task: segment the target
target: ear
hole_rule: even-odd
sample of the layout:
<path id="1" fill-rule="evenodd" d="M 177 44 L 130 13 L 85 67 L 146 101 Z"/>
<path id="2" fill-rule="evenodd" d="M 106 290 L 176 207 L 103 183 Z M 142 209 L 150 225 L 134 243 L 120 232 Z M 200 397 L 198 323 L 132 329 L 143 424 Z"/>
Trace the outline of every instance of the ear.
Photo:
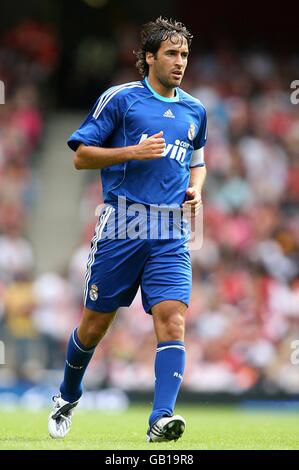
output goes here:
<path id="1" fill-rule="evenodd" d="M 146 57 L 145 55 L 146 61 L 146 62 L 149 66 L 153 64 L 154 60 L 154 54 L 150 52 L 146 52 Z"/>

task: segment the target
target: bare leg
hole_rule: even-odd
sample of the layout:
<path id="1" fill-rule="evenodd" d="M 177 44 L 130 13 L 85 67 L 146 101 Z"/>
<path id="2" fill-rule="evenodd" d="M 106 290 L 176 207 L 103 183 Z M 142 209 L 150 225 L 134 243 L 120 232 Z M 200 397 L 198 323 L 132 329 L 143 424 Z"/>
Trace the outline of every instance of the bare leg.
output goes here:
<path id="1" fill-rule="evenodd" d="M 91 309 L 84 308 L 83 315 L 80 322 L 77 330 L 77 334 L 80 341 L 86 348 L 91 348 L 96 346 L 104 336 L 109 328 L 116 314 L 116 311 L 109 313 L 103 313 L 90 310 Z"/>

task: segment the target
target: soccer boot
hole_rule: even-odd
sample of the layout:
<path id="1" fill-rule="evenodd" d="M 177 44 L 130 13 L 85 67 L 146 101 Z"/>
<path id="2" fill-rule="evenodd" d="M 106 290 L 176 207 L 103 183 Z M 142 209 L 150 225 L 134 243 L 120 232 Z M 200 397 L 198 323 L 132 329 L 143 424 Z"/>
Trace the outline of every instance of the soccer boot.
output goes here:
<path id="1" fill-rule="evenodd" d="M 184 418 L 178 415 L 170 417 L 161 417 L 148 429 L 146 438 L 148 442 L 163 442 L 170 441 L 174 440 L 175 441 L 181 437 L 184 432 L 186 425 Z"/>
<path id="2" fill-rule="evenodd" d="M 71 426 L 72 420 L 72 416 L 73 408 L 77 406 L 78 401 L 71 403 L 64 400 L 59 395 L 52 398 L 54 402 L 53 410 L 49 417 L 48 426 L 48 430 L 51 437 L 55 439 L 64 438 L 69 431 Z"/>

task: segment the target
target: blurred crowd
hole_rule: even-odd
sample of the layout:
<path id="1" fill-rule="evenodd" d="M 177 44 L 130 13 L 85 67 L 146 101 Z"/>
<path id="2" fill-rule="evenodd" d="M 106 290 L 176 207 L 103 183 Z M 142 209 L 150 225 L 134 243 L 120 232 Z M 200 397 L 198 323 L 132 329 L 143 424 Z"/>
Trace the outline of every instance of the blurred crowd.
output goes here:
<path id="1" fill-rule="evenodd" d="M 208 110 L 209 134 L 205 152 L 208 175 L 203 196 L 204 208 L 204 242 L 201 251 L 192 251 L 193 273 L 193 291 L 186 322 L 187 367 L 183 383 L 183 389 L 198 392 L 227 392 L 238 394 L 252 390 L 271 395 L 281 392 L 299 394 L 299 366 L 291 362 L 294 342 L 299 339 L 299 106 L 290 102 L 290 83 L 299 76 L 299 58 L 287 56 L 275 57 L 269 53 L 255 51 L 238 53 L 229 48 L 222 48 L 212 54 L 192 54 L 192 60 L 182 88 L 199 98 Z M 2 380 L 21 379 L 34 382 L 42 379 L 48 371 L 61 370 L 64 362 L 64 351 L 69 334 L 78 321 L 82 308 L 83 281 L 90 244 L 90 236 L 95 224 L 94 209 L 101 202 L 98 175 L 88 179 L 79 210 L 84 240 L 73 253 L 66 276 L 55 272 L 34 276 L 36 262 L 30 243 L 26 238 L 26 220 L 36 199 L 33 157 L 38 151 L 42 135 L 43 117 L 38 105 L 36 80 L 32 78 L 30 83 L 16 88 L 8 103 L 0 108 L 0 336 L 6 347 L 6 367 L 0 366 Z M 144 313 L 139 292 L 131 307 L 121 309 L 110 332 L 97 349 L 87 374 L 88 387 L 114 386 L 127 390 L 147 390 L 153 388 L 153 363 L 156 345 L 150 316 Z M 118 58 L 120 66 L 113 76 L 113 84 L 136 79 L 130 55 L 124 53 Z"/>

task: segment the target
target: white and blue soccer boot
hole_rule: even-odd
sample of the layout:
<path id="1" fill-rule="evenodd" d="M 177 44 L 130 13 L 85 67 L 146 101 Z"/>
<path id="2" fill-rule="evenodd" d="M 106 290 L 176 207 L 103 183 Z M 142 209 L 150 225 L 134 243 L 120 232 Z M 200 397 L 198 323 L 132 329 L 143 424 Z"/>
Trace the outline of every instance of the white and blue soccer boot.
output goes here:
<path id="1" fill-rule="evenodd" d="M 64 438 L 69 431 L 72 423 L 72 416 L 73 408 L 77 406 L 78 401 L 71 403 L 64 400 L 59 395 L 52 398 L 54 403 L 53 410 L 49 416 L 48 425 L 48 430 L 51 437 L 55 439 Z"/>
<path id="2" fill-rule="evenodd" d="M 175 441 L 181 437 L 184 432 L 186 425 L 184 418 L 179 415 L 177 415 L 170 417 L 161 417 L 148 429 L 147 433 L 146 438 L 148 442 L 165 442 L 174 440 Z"/>

